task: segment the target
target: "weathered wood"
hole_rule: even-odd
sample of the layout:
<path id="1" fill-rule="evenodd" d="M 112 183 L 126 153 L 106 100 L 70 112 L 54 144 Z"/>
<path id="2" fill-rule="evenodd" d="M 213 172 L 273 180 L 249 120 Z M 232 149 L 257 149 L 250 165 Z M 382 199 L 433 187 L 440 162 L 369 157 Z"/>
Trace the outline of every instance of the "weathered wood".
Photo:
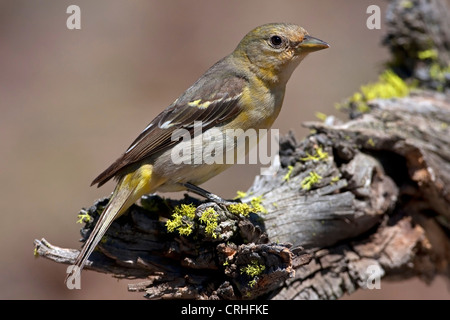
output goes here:
<path id="1" fill-rule="evenodd" d="M 413 77 L 417 79 L 421 82 L 421 86 L 434 90 L 438 89 L 441 85 L 437 79 L 433 78 L 429 68 L 436 62 L 442 67 L 450 66 L 450 0 L 410 0 L 406 1 L 398 0 L 393 1 L 391 0 L 388 7 L 386 18 L 386 27 L 387 31 L 382 42 L 391 50 L 392 58 L 390 64 L 398 74 L 405 78 Z M 427 52 L 431 55 L 428 56 L 433 58 L 426 58 L 420 55 Z M 447 87 L 450 82 L 447 78 Z"/>
<path id="2" fill-rule="evenodd" d="M 87 268 L 110 273 L 120 277 L 151 277 L 150 283 L 131 286 L 129 290 L 146 289 L 148 298 L 191 298 L 230 299 L 269 296 L 275 299 L 336 298 L 366 286 L 375 272 L 388 277 L 405 278 L 417 275 L 429 280 L 438 274 L 448 275 L 450 243 L 442 222 L 448 221 L 450 210 L 449 184 L 450 140 L 445 138 L 450 135 L 450 123 L 450 100 L 444 94 L 423 92 L 408 98 L 374 101 L 371 113 L 343 124 L 308 123 L 317 132 L 297 144 L 291 134 L 282 141 L 281 162 L 274 164 L 274 175 L 258 177 L 243 202 L 249 201 L 255 197 L 262 197 L 262 204 L 269 212 L 249 219 L 231 214 L 214 203 L 203 203 L 191 197 L 178 201 L 152 196 L 143 199 L 143 207 L 135 206 L 113 224 L 99 247 L 89 260 Z M 201 226 L 197 226 L 193 235 L 187 237 L 168 232 L 160 216 L 168 216 L 172 208 L 182 203 L 195 203 L 199 212 L 211 206 L 221 217 L 216 232 L 221 235 L 215 239 L 205 233 Z M 59 262 L 73 263 L 77 252 L 71 249 L 60 249 L 43 242 L 36 242 L 38 254 Z M 308 190 L 302 189 L 301 182 L 313 170 L 323 177 Z M 252 277 L 243 273 L 244 267 L 256 263 L 266 268 L 260 275 Z M 305 160 L 320 145 L 329 156 L 321 160 Z M 98 218 L 98 212 L 107 202 L 103 200 L 87 210 L 91 216 Z M 95 221 L 88 224 L 82 235 L 86 238 Z M 288 180 L 286 164 L 294 165 Z"/>
<path id="3" fill-rule="evenodd" d="M 384 42 L 390 46 L 394 57 L 391 64 L 400 76 L 418 81 L 417 88 L 407 97 L 370 101 L 368 113 L 349 111 L 352 119 L 344 122 L 329 117 L 325 122 L 304 123 L 313 132 L 300 142 L 290 133 L 280 141 L 280 157 L 270 166 L 271 175 L 258 176 L 242 201 L 249 204 L 258 199 L 259 211 L 255 205 L 248 216 L 231 213 L 231 209 L 187 196 L 181 200 L 164 199 L 156 195 L 145 196 L 124 215 L 114 222 L 96 251 L 90 256 L 86 269 L 109 273 L 117 277 L 144 278 L 143 282 L 129 286 L 130 291 L 143 291 L 149 299 L 189 298 L 202 299 L 251 299 L 255 298 L 288 299 L 333 299 L 356 290 L 373 286 L 379 277 L 397 280 L 416 276 L 429 282 L 437 275 L 449 276 L 450 266 L 450 76 L 433 79 L 430 74 L 431 66 L 436 63 L 444 66 L 449 63 L 450 37 L 449 14 L 444 1 L 411 0 L 407 2 L 396 0 L 390 2 L 387 20 L 388 32 Z M 196 206 L 195 218 L 191 221 L 192 232 L 188 237 L 168 231 L 165 223 L 176 206 L 191 203 Z M 73 264 L 79 250 L 59 248 L 43 240 L 35 240 L 36 254 L 60 263 Z M 87 238 L 108 199 L 101 199 L 85 211 L 93 218 L 81 231 L 83 239 Z M 212 236 L 200 219 L 207 208 L 212 208 L 217 216 L 217 225 Z M 436 50 L 438 59 L 418 59 L 418 53 L 428 49 Z"/>

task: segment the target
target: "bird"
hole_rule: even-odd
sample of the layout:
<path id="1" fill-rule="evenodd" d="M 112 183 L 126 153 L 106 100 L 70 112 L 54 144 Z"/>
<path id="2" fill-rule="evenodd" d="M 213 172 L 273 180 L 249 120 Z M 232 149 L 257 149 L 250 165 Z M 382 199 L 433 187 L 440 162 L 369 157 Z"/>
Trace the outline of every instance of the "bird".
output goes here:
<path id="1" fill-rule="evenodd" d="M 220 137 L 217 141 L 228 142 L 227 130 L 269 129 L 277 117 L 282 106 L 287 82 L 298 65 L 309 53 L 328 48 L 328 44 L 320 39 L 310 36 L 303 27 L 290 23 L 268 23 L 255 28 L 245 35 L 234 50 L 211 67 L 190 87 L 148 124 L 121 156 L 94 179 L 91 185 L 101 186 L 113 178 L 118 182 L 108 203 L 101 214 L 95 226 L 75 260 L 73 271 L 67 275 L 66 280 L 70 277 L 79 276 L 89 257 L 100 241 L 113 221 L 120 216 L 143 195 L 157 192 L 169 192 L 186 190 L 196 193 L 216 202 L 224 202 L 223 199 L 199 187 L 203 183 L 230 167 L 234 163 L 205 163 L 195 151 L 197 147 L 205 146 L 205 136 Z M 183 159 L 188 161 L 178 161 L 173 157 L 181 150 L 188 150 Z M 233 141 L 225 147 L 218 147 L 219 153 L 238 147 Z M 184 136 L 176 132 L 186 133 L 192 139 L 189 143 L 180 139 Z M 202 134 L 194 134 L 200 122 Z"/>

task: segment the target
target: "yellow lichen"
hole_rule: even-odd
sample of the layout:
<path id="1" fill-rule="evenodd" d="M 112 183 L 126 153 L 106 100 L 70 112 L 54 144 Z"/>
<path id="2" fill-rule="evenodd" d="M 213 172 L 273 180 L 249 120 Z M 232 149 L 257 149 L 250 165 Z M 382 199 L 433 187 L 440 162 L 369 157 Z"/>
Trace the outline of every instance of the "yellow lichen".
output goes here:
<path id="1" fill-rule="evenodd" d="M 436 49 L 427 49 L 429 50 L 425 50 L 418 52 L 418 57 L 421 61 L 422 60 L 428 59 L 435 60 L 438 58 L 438 53 Z"/>
<path id="2" fill-rule="evenodd" d="M 204 211 L 199 219 L 200 222 L 206 225 L 205 230 L 206 234 L 210 235 L 214 238 L 217 238 L 217 234 L 214 232 L 218 225 L 218 220 L 219 214 L 216 213 L 214 209 L 210 207 L 211 208 L 208 208 Z"/>
<path id="3" fill-rule="evenodd" d="M 259 263 L 255 260 L 254 260 L 246 266 L 241 268 L 240 271 L 241 274 L 245 274 L 253 279 L 251 280 L 250 280 L 248 284 L 251 287 L 255 287 L 253 286 L 257 283 L 257 279 L 256 277 L 263 273 L 265 269 L 265 266 Z"/>
<path id="4" fill-rule="evenodd" d="M 264 272 L 265 268 L 265 266 L 261 264 L 260 264 L 255 260 L 246 266 L 241 268 L 240 272 L 242 273 L 240 274 L 245 274 L 253 278 L 259 275 Z"/>
<path id="5" fill-rule="evenodd" d="M 381 74 L 377 82 L 361 86 L 359 91 L 355 93 L 349 98 L 347 103 L 337 104 L 335 108 L 339 109 L 348 108 L 348 103 L 353 106 L 361 113 L 365 113 L 371 110 L 368 104 L 369 101 L 377 98 L 386 99 L 397 97 L 403 97 L 408 95 L 412 86 L 410 86 L 392 70 L 388 69 Z M 422 56 L 429 55 L 432 53 L 428 52 L 426 54 L 422 52 Z"/>
<path id="6" fill-rule="evenodd" d="M 262 195 L 258 197 L 253 197 L 251 200 L 251 206 L 255 212 L 268 213 L 267 209 L 262 205 L 262 201 L 263 201 Z"/>
<path id="7" fill-rule="evenodd" d="M 77 223 L 87 223 L 92 221 L 93 219 L 88 213 L 86 210 L 81 210 L 77 217 L 78 217 Z"/>
<path id="8" fill-rule="evenodd" d="M 234 197 L 235 200 L 243 198 L 247 196 L 247 193 L 242 191 L 237 190 L 239 191 L 235 192 L 237 193 L 236 197 Z"/>
<path id="9" fill-rule="evenodd" d="M 316 118 L 317 118 L 322 121 L 325 121 L 327 117 L 328 116 L 324 113 L 320 112 L 316 112 L 315 114 Z"/>
<path id="10" fill-rule="evenodd" d="M 375 147 L 375 143 L 373 139 L 371 138 L 370 137 L 367 141 L 367 144 L 372 147 Z"/>
<path id="11" fill-rule="evenodd" d="M 381 74 L 377 83 L 365 85 L 361 86 L 361 91 L 364 96 L 365 100 L 368 101 L 378 98 L 387 99 L 395 97 L 403 97 L 409 94 L 409 89 L 407 85 L 396 73 L 391 70 L 387 70 Z"/>
<path id="12" fill-rule="evenodd" d="M 313 155 L 312 155 L 307 152 L 306 153 L 307 156 L 300 159 L 301 160 L 305 162 L 308 161 L 319 161 L 324 160 L 328 158 L 328 153 L 324 151 L 323 150 L 321 146 L 315 146 L 315 151 Z"/>
<path id="13" fill-rule="evenodd" d="M 252 212 L 252 208 L 246 203 L 235 203 L 237 204 L 232 204 L 226 207 L 228 208 L 228 209 L 232 214 L 239 215 L 246 217 Z"/>
<path id="14" fill-rule="evenodd" d="M 414 7 L 414 3 L 413 2 L 408 0 L 405 0 L 401 2 L 401 5 L 402 7 L 407 9 L 412 8 Z"/>
<path id="15" fill-rule="evenodd" d="M 436 62 L 430 66 L 430 76 L 433 80 L 437 80 L 439 82 L 444 82 L 447 73 L 450 73 L 450 65 L 449 65 L 446 67 L 442 67 Z"/>
<path id="16" fill-rule="evenodd" d="M 330 183 L 332 184 L 338 181 L 339 181 L 340 177 L 339 176 L 335 176 L 331 178 L 331 182 Z"/>
<path id="17" fill-rule="evenodd" d="M 301 188 L 304 190 L 310 190 L 313 185 L 318 183 L 320 182 L 322 178 L 320 175 L 313 171 L 311 171 L 308 176 L 303 179 L 301 183 Z"/>
<path id="18" fill-rule="evenodd" d="M 248 217 L 251 212 L 258 213 L 258 212 L 263 213 L 267 213 L 268 211 L 267 210 L 262 204 L 263 199 L 262 196 L 258 196 L 260 197 L 253 197 L 250 201 L 250 205 L 246 203 L 238 203 L 232 204 L 227 206 L 229 212 L 233 214 L 238 215 L 245 217 Z"/>
<path id="19" fill-rule="evenodd" d="M 287 167 L 288 171 L 284 177 L 283 176 L 283 181 L 285 181 L 289 182 L 290 180 L 290 175 L 291 175 L 294 168 L 294 167 L 290 165 Z"/>
<path id="20" fill-rule="evenodd" d="M 196 207 L 192 204 L 186 205 L 182 204 L 174 208 L 172 215 L 172 219 L 169 219 L 166 223 L 167 230 L 170 232 L 178 231 L 180 235 L 190 235 L 192 232 L 193 221 L 195 217 L 195 213 Z"/>

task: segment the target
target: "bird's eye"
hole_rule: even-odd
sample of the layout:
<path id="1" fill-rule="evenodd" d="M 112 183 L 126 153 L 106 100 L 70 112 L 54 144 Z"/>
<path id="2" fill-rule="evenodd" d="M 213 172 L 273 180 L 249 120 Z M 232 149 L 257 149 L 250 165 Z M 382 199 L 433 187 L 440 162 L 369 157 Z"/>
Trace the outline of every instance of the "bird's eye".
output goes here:
<path id="1" fill-rule="evenodd" d="M 269 41 L 271 45 L 275 48 L 278 48 L 282 46 L 283 42 L 283 38 L 277 35 L 274 35 L 270 37 Z"/>

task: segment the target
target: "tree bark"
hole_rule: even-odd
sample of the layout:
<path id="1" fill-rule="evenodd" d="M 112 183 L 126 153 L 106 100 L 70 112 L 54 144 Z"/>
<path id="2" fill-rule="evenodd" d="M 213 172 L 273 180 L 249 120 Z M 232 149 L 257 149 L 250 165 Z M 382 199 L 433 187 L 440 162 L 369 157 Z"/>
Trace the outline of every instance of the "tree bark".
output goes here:
<path id="1" fill-rule="evenodd" d="M 291 133 L 280 140 L 280 157 L 271 166 L 269 175 L 257 176 L 252 186 L 240 201 L 249 204 L 252 212 L 248 215 L 236 214 L 226 207 L 187 196 L 181 200 L 163 199 L 156 195 L 145 196 L 124 215 L 114 222 L 96 251 L 90 257 L 86 268 L 128 278 L 146 278 L 143 282 L 128 286 L 131 291 L 143 291 L 148 299 L 188 298 L 203 299 L 334 299 L 358 289 L 376 286 L 380 277 L 398 280 L 416 277 L 428 282 L 438 275 L 449 276 L 450 248 L 450 111 L 449 76 L 435 80 L 429 71 L 433 63 L 449 65 L 450 28 L 440 28 L 450 21 L 445 1 L 416 0 L 406 7 L 403 1 L 391 1 L 387 18 L 388 30 L 385 41 L 393 51 L 395 70 L 406 79 L 417 79 L 419 89 L 404 98 L 378 99 L 369 102 L 370 111 L 360 114 L 349 108 L 350 120 L 342 122 L 330 117 L 324 122 L 305 123 L 312 133 L 299 143 Z M 193 231 L 188 237 L 167 230 L 166 223 L 176 206 L 193 203 L 196 207 L 196 217 L 189 222 Z M 59 248 L 42 239 L 35 240 L 36 254 L 61 263 L 73 264 L 79 250 Z M 87 238 L 107 201 L 105 197 L 85 211 L 94 219 L 82 229 L 83 240 Z M 422 42 L 427 35 L 433 40 L 439 59 L 419 61 L 417 53 L 424 49 Z M 214 232 L 210 233 L 200 218 L 211 207 L 217 216 Z M 404 29 L 412 23 L 417 27 L 410 32 Z"/>

